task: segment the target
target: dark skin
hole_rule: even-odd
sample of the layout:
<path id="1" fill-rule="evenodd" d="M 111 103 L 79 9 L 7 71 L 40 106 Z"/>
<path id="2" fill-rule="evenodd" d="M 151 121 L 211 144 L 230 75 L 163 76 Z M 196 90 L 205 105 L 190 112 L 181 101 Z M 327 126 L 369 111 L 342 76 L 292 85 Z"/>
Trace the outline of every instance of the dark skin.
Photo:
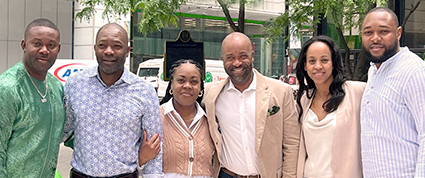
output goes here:
<path id="1" fill-rule="evenodd" d="M 253 66 L 253 57 L 254 53 L 252 47 L 250 39 L 245 35 L 241 33 L 237 32 L 233 32 L 224 39 L 222 43 L 222 58 L 226 73 L 228 74 L 230 79 L 236 88 L 241 92 L 248 88 L 253 80 L 253 74 L 252 70 Z"/>
<path id="2" fill-rule="evenodd" d="M 125 30 L 117 24 L 112 23 L 106 25 L 100 29 L 96 37 L 96 43 L 94 46 L 95 51 L 97 60 L 99 65 L 99 73 L 102 80 L 107 86 L 114 84 L 121 76 L 124 70 L 124 66 L 125 60 L 129 53 L 130 49 L 128 45 L 128 41 Z"/>
<path id="3" fill-rule="evenodd" d="M 197 112 L 196 107 L 196 100 L 200 91 L 201 86 L 200 85 L 201 77 L 200 73 L 194 64 L 190 64 L 186 63 L 187 64 L 181 64 L 175 71 L 173 75 L 173 80 L 171 86 L 173 93 L 173 105 L 175 109 L 179 114 L 185 122 L 187 127 L 189 127 L 193 120 L 193 119 Z"/>
<path id="4" fill-rule="evenodd" d="M 152 136 L 148 141 L 147 138 L 147 133 L 144 129 L 143 134 L 143 140 L 139 150 L 139 158 L 138 156 L 139 162 L 139 166 L 146 164 L 146 162 L 152 159 L 153 159 L 159 154 L 160 150 L 160 138 L 159 134 L 156 134 Z"/>
<path id="5" fill-rule="evenodd" d="M 25 39 L 21 43 L 21 47 L 24 53 L 23 58 L 23 63 L 29 74 L 36 79 L 41 81 L 45 80 L 47 73 L 50 68 L 54 63 L 60 50 L 59 32 L 54 29 L 48 27 L 40 26 L 36 26 L 31 28 L 30 28 L 29 32 Z"/>
<path id="6" fill-rule="evenodd" d="M 99 64 L 99 68 L 98 69 L 100 77 L 104 83 L 108 86 L 110 86 L 120 79 L 124 71 L 124 67 L 125 59 L 129 54 L 130 48 L 128 45 L 127 33 L 125 31 L 120 25 L 114 23 L 110 23 L 102 27 L 99 31 L 96 37 L 96 44 L 94 45 L 94 49 L 96 54 L 96 58 Z M 144 129 L 143 134 L 143 139 L 139 150 L 138 159 L 140 166 L 146 164 L 146 162 L 156 157 L 160 151 L 160 138 L 159 134 L 155 134 L 150 138 L 148 139 L 147 133 Z"/>

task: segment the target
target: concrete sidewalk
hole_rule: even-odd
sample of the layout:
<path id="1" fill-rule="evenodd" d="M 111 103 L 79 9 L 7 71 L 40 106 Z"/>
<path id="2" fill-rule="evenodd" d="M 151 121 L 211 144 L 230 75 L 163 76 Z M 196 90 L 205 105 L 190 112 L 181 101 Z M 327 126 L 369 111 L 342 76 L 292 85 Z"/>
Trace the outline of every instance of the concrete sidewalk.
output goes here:
<path id="1" fill-rule="evenodd" d="M 70 164 L 73 151 L 71 148 L 67 147 L 66 147 L 62 144 L 64 143 L 60 144 L 59 155 L 58 159 L 57 168 L 62 177 L 63 178 L 69 178 L 69 173 L 71 169 L 71 165 Z"/>

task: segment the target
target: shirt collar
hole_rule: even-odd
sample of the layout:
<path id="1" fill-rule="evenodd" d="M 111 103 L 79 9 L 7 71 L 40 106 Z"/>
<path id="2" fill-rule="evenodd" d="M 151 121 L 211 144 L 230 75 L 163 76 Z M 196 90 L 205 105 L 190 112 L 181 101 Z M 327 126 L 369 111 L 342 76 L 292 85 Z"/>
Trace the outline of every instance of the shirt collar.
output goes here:
<path id="1" fill-rule="evenodd" d="M 173 105 L 173 99 L 172 97 L 169 101 L 164 104 L 164 115 L 169 114 L 167 113 L 174 112 L 177 116 L 178 114 L 179 118 L 183 120 L 179 114 L 175 109 Z M 197 111 L 196 115 L 195 115 L 193 120 L 191 126 L 199 120 L 204 116 L 206 116 L 205 112 L 199 104 L 199 103 L 195 101 L 196 106 L 197 110 Z"/>
<path id="2" fill-rule="evenodd" d="M 401 53 L 404 53 L 409 50 L 408 47 L 401 47 L 399 52 L 398 52 L 394 55 L 385 61 L 381 63 L 380 67 L 378 68 L 381 69 L 382 69 L 394 62 L 395 62 L 398 57 L 399 56 L 403 54 Z M 375 70 L 378 70 L 377 68 L 375 63 L 371 62 L 370 61 L 370 65 L 373 66 Z M 379 71 L 383 71 L 381 70 L 379 70 Z"/>
<path id="3" fill-rule="evenodd" d="M 253 79 L 251 83 L 248 88 L 243 91 L 243 92 L 253 90 L 255 91 L 256 89 L 256 75 L 253 69 L 252 73 L 253 71 Z M 225 87 L 225 90 L 234 90 L 239 91 L 234 85 L 229 77 L 229 82 L 228 82 Z"/>
<path id="4" fill-rule="evenodd" d="M 120 78 L 112 85 L 115 85 L 125 83 L 132 84 L 136 82 L 137 81 L 130 77 L 130 73 L 128 69 L 124 68 L 124 71 Z M 97 77 L 100 82 L 103 83 L 105 83 L 101 80 L 100 75 L 98 70 L 98 66 L 94 66 L 96 67 L 93 67 L 85 70 L 89 70 L 88 73 L 89 77 Z"/>

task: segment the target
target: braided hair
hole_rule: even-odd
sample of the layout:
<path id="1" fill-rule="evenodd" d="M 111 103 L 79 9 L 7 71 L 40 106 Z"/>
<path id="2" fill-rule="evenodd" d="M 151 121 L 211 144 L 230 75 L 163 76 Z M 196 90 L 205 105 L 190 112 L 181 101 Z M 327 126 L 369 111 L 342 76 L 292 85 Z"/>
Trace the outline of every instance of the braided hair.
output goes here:
<path id="1" fill-rule="evenodd" d="M 204 93 L 203 94 L 204 88 L 204 79 L 202 79 L 203 74 L 203 70 L 201 65 L 197 62 L 191 59 L 181 59 L 175 62 L 174 62 L 170 69 L 170 80 L 167 87 L 164 98 L 161 100 L 160 105 L 161 105 L 167 102 L 173 97 L 169 92 L 171 90 L 171 86 L 173 81 L 174 75 L 175 70 L 180 66 L 187 63 L 190 64 L 194 64 L 200 73 L 201 78 L 200 83 L 200 92 L 202 92 L 202 95 L 198 97 L 196 101 L 199 103 L 201 103 Z"/>

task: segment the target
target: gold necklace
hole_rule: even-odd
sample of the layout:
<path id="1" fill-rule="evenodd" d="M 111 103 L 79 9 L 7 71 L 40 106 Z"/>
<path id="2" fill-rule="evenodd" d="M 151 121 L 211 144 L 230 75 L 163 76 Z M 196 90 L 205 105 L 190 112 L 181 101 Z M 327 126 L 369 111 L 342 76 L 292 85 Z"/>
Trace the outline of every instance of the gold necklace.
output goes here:
<path id="1" fill-rule="evenodd" d="M 40 91 L 33 81 L 31 76 L 29 74 L 27 70 L 25 68 L 26 73 L 30 79 L 30 80 L 32 84 L 36 89 L 38 93 L 42 98 L 41 100 L 43 103 L 47 102 L 46 95 L 47 97 L 48 87 L 47 79 L 44 80 L 46 91 L 45 89 L 45 93 L 43 96 Z"/>

